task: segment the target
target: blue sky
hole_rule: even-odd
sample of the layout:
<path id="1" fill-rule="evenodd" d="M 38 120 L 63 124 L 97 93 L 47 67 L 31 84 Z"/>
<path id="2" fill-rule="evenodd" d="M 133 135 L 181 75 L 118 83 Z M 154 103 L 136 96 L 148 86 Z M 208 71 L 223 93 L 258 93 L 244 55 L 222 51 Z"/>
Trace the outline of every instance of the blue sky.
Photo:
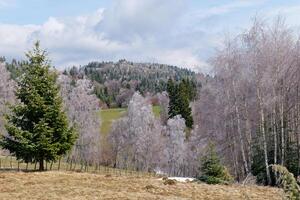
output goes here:
<path id="1" fill-rule="evenodd" d="M 241 32 L 250 26 L 254 16 L 258 16 L 270 21 L 279 14 L 285 17 L 287 23 L 298 33 L 300 22 L 300 1 L 292 0 L 213 0 L 207 1 L 195 0 L 78 0 L 0 0 L 0 55 L 9 58 L 24 59 L 24 52 L 30 48 L 35 40 L 39 39 L 43 47 L 47 49 L 54 65 L 58 68 L 62 68 L 85 64 L 91 61 L 106 61 L 111 60 L 116 61 L 123 58 L 138 62 L 156 62 L 186 67 L 207 72 L 209 68 L 207 61 L 221 45 L 225 34 L 234 35 Z"/>

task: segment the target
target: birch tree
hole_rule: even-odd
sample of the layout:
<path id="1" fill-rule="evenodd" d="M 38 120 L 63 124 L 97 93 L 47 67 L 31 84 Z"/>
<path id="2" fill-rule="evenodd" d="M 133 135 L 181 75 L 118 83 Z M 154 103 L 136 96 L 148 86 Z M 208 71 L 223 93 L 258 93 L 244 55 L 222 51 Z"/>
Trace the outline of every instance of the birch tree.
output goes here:
<path id="1" fill-rule="evenodd" d="M 85 79 L 72 80 L 71 78 L 65 75 L 60 75 L 59 80 L 58 80 L 61 86 L 61 92 L 70 123 L 76 127 L 78 134 L 78 138 L 71 154 L 70 157 L 74 162 L 97 163 L 97 164 L 101 161 L 100 154 L 100 130 L 101 120 L 99 114 L 99 101 L 97 97 L 93 94 L 93 85 L 89 80 Z"/>

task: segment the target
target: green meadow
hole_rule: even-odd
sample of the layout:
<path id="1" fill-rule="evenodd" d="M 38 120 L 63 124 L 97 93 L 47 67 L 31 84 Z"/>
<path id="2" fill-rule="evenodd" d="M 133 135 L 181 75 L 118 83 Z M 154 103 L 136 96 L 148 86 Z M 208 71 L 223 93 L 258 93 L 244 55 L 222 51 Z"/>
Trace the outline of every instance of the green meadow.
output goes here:
<path id="1" fill-rule="evenodd" d="M 127 111 L 127 108 L 113 108 L 109 109 L 104 109 L 99 112 L 99 114 L 101 118 L 101 134 L 105 135 L 106 136 L 110 131 L 113 121 L 118 119 L 125 115 Z M 156 118 L 160 116 L 160 106 L 153 106 L 153 112 Z"/>

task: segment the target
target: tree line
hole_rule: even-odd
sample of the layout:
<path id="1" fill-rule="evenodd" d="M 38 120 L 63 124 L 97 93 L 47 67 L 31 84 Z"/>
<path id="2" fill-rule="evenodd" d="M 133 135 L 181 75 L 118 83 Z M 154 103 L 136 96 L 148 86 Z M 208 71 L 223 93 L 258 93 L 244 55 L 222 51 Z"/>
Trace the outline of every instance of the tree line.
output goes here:
<path id="1" fill-rule="evenodd" d="M 270 164 L 279 164 L 286 167 L 296 177 L 300 175 L 300 162 L 299 103 L 300 66 L 299 59 L 299 39 L 292 29 L 286 25 L 283 18 L 279 17 L 270 24 L 262 20 L 255 19 L 251 28 L 232 38 L 226 38 L 224 45 L 211 60 L 212 67 L 214 65 L 213 75 L 202 88 L 199 101 L 194 105 L 195 114 L 194 121 L 199 124 L 197 132 L 216 142 L 219 150 L 226 164 L 237 179 L 241 180 L 251 173 L 257 177 L 258 182 L 268 184 L 274 184 L 274 175 L 271 170 Z"/>

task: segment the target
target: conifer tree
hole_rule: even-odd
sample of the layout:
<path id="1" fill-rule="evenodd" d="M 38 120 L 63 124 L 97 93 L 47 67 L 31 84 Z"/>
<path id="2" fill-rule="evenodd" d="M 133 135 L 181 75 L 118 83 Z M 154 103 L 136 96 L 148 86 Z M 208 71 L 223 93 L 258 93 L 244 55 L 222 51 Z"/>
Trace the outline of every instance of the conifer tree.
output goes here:
<path id="1" fill-rule="evenodd" d="M 179 114 L 180 114 L 178 104 L 178 98 L 177 89 L 175 84 L 172 79 L 169 79 L 167 85 L 167 93 L 168 91 L 170 101 L 169 102 L 169 110 L 168 112 L 169 118 L 172 118 Z"/>
<path id="2" fill-rule="evenodd" d="M 16 96 L 19 101 L 16 105 L 12 107 L 12 112 L 7 117 L 8 122 L 6 126 L 8 134 L 2 137 L 0 141 L 0 145 L 5 149 L 9 150 L 18 160 L 22 160 L 26 162 L 39 162 L 39 170 L 44 170 L 44 161 L 55 161 L 58 157 L 63 155 L 72 148 L 76 138 L 73 128 L 69 127 L 66 115 L 62 110 L 62 100 L 59 94 L 59 89 L 56 83 L 56 73 L 49 68 L 51 68 L 46 51 L 40 49 L 39 42 L 36 42 L 34 48 L 26 54 L 28 60 L 28 64 L 23 66 L 23 74 L 17 80 L 17 87 Z"/>
<path id="3" fill-rule="evenodd" d="M 189 89 L 187 86 L 185 81 L 184 80 L 179 84 L 178 88 L 179 100 L 179 107 L 181 116 L 185 119 L 186 126 L 189 128 L 192 128 L 193 124 L 192 111 L 189 105 Z"/>
<path id="4" fill-rule="evenodd" d="M 205 182 L 209 184 L 227 183 L 232 181 L 232 178 L 225 167 L 221 164 L 220 160 L 215 150 L 214 144 L 210 143 L 207 150 L 206 154 L 202 159 L 200 171 L 203 173 L 197 178 L 200 180 Z"/>
<path id="5" fill-rule="evenodd" d="M 188 128 L 192 128 L 193 124 L 193 120 L 191 112 L 191 109 L 189 105 L 189 92 L 190 86 L 189 88 L 188 83 L 186 80 L 182 80 L 179 84 L 174 83 L 172 79 L 168 79 L 167 89 L 167 93 L 168 91 L 170 101 L 169 102 L 169 118 L 172 118 L 178 115 L 181 115 L 185 120 L 186 125 Z"/>

